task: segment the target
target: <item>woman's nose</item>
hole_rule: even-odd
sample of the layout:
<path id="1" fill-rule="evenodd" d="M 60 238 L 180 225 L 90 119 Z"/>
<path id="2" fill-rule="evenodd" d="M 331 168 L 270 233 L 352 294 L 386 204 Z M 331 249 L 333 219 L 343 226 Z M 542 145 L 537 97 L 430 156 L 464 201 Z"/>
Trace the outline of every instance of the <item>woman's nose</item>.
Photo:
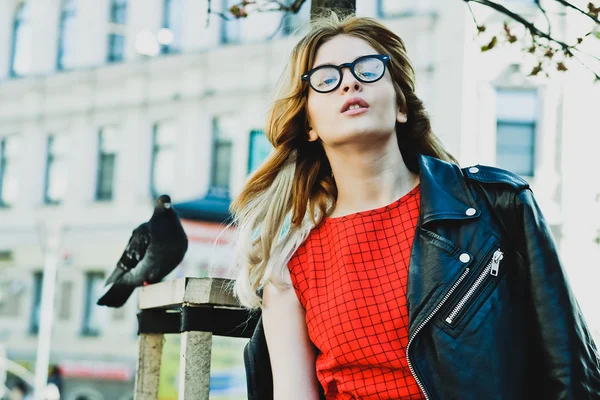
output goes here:
<path id="1" fill-rule="evenodd" d="M 342 91 L 345 93 L 351 90 L 358 91 L 362 90 L 362 85 L 355 77 L 352 73 L 349 68 L 344 68 L 342 71 L 342 82 L 340 86 Z"/>

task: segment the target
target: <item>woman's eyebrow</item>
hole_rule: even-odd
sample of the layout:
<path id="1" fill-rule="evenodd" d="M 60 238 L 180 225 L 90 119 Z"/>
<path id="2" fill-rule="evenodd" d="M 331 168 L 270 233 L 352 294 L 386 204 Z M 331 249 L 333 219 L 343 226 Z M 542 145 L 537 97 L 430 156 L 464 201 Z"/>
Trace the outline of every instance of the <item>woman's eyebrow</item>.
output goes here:
<path id="1" fill-rule="evenodd" d="M 335 66 L 339 65 L 332 62 L 323 62 L 325 63 L 321 63 L 313 67 L 313 69 L 326 65 L 335 65 Z M 352 62 L 356 61 L 359 58 L 364 56 L 362 55 L 359 56 L 355 58 L 355 59 L 350 62 Z"/>

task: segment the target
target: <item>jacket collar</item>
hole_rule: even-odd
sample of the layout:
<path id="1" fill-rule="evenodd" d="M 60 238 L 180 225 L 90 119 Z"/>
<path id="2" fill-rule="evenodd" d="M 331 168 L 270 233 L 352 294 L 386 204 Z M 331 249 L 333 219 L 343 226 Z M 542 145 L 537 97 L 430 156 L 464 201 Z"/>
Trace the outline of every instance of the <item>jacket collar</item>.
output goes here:
<path id="1" fill-rule="evenodd" d="M 420 155 L 419 160 L 420 169 L 419 173 L 420 179 L 421 203 L 420 219 L 422 226 L 435 220 L 456 219 L 469 219 L 476 218 L 480 215 L 480 211 L 476 204 L 470 191 L 466 186 L 463 174 L 458 166 L 430 156 Z"/>

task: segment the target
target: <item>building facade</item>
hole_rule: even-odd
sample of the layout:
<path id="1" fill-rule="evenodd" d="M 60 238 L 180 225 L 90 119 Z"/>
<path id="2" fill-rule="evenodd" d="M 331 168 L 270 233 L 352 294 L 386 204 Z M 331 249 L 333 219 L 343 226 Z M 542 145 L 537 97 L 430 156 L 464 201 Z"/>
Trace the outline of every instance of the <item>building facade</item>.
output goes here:
<path id="1" fill-rule="evenodd" d="M 227 21 L 207 12 L 207 0 L 25 0 L 0 0 L 0 338 L 9 358 L 32 367 L 36 356 L 45 259 L 44 246 L 50 224 L 62 225 L 50 362 L 63 368 L 65 375 L 65 400 L 130 399 L 137 352 L 136 302 L 133 297 L 122 309 L 114 310 L 94 306 L 105 279 L 114 267 L 133 229 L 150 217 L 155 196 L 168 192 L 176 203 L 214 193 L 231 197 L 238 193 L 248 175 L 268 154 L 270 147 L 264 136 L 264 121 L 283 65 L 308 20 L 309 3 L 297 15 L 283 19 L 281 13 L 257 13 L 242 21 Z M 483 163 L 511 169 L 529 180 L 553 230 L 584 311 L 598 336 L 600 319 L 591 305 L 599 300 L 590 279 L 593 264 L 582 260 L 598 260 L 600 249 L 594 238 L 598 231 L 600 180 L 587 176 L 600 169 L 593 150 L 599 148 L 592 104 L 600 104 L 600 90 L 590 84 L 583 71 L 549 80 L 526 78 L 521 54 L 508 49 L 481 55 L 474 39 L 474 27 L 462 1 L 437 1 L 357 0 L 357 14 L 379 18 L 403 38 L 417 71 L 417 90 L 430 113 L 435 131 L 463 164 Z M 226 240 L 217 240 L 224 226 L 208 221 L 184 221 L 191 245 L 185 259 L 172 276 L 231 276 L 231 252 Z M 212 0 L 211 9 L 221 11 L 238 1 Z M 531 2 L 516 2 L 526 12 L 533 12 Z"/>

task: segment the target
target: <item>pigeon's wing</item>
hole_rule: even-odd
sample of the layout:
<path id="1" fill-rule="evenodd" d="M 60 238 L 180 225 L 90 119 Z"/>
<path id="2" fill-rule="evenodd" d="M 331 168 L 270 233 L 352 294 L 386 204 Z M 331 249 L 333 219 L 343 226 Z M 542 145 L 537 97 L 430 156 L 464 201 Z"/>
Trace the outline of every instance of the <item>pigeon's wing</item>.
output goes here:
<path id="1" fill-rule="evenodd" d="M 134 230 L 130 239 L 120 259 L 119 260 L 114 274 L 108 279 L 107 284 L 115 280 L 112 276 L 119 276 L 126 272 L 127 272 L 136 267 L 143 258 L 151 242 L 151 237 L 148 225 L 148 223 L 144 223 Z"/>

